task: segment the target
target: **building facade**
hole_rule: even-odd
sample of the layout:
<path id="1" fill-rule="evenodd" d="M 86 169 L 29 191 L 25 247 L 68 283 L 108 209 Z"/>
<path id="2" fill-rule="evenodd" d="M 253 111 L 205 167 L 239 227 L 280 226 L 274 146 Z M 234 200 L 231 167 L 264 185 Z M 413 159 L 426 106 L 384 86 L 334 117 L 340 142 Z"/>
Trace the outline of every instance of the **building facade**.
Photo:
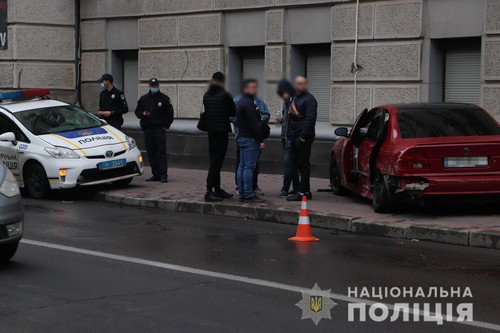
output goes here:
<path id="1" fill-rule="evenodd" d="M 8 1 L 8 48 L 0 51 L 0 89 L 46 87 L 53 89 L 61 98 L 77 100 L 89 111 L 97 110 L 98 86 L 95 80 L 104 72 L 110 72 L 116 77 L 116 85 L 124 91 L 131 106 L 147 89 L 147 79 L 155 77 L 162 81 L 162 89 L 172 98 L 177 118 L 197 118 L 202 109 L 201 97 L 213 72 L 220 70 L 228 74 L 230 91 L 237 94 L 242 78 L 257 77 L 262 83 L 262 92 L 273 113 L 280 111 L 280 101 L 275 95 L 275 84 L 280 78 L 304 75 L 309 78 L 311 89 L 319 100 L 319 120 L 336 124 L 351 124 L 362 109 L 386 103 L 424 101 L 456 101 L 480 104 L 500 119 L 500 0 L 402 0 L 368 1 L 314 0 L 64 0 L 39 1 L 30 0 Z"/>

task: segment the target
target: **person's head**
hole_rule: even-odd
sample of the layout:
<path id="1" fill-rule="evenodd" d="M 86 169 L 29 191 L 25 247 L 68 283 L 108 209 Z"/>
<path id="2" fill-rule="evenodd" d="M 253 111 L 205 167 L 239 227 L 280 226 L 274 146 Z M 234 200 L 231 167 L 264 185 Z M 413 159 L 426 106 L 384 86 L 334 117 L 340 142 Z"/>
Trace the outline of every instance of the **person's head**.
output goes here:
<path id="1" fill-rule="evenodd" d="M 114 80 L 112 75 L 107 73 L 104 73 L 98 81 L 100 83 L 100 87 L 103 89 L 109 89 L 113 87 L 113 84 Z"/>
<path id="2" fill-rule="evenodd" d="M 212 84 L 217 85 L 223 87 L 225 86 L 225 75 L 221 72 L 217 72 L 213 74 L 211 82 Z"/>
<path id="3" fill-rule="evenodd" d="M 252 96 L 256 96 L 258 91 L 258 81 L 255 79 L 246 79 L 243 83 L 242 88 L 242 92 L 247 95 Z"/>
<path id="4" fill-rule="evenodd" d="M 281 98 L 286 100 L 291 98 L 291 97 L 295 95 L 295 91 L 292 84 L 288 80 L 284 79 L 283 79 L 278 83 L 276 92 Z"/>
<path id="5" fill-rule="evenodd" d="M 298 94 L 302 94 L 308 91 L 307 79 L 306 78 L 302 76 L 297 76 L 294 82 L 295 90 L 296 90 Z"/>
<path id="6" fill-rule="evenodd" d="M 155 94 L 159 92 L 160 83 L 159 83 L 158 79 L 155 78 L 151 78 L 148 83 L 149 85 L 150 92 L 153 94 Z"/>

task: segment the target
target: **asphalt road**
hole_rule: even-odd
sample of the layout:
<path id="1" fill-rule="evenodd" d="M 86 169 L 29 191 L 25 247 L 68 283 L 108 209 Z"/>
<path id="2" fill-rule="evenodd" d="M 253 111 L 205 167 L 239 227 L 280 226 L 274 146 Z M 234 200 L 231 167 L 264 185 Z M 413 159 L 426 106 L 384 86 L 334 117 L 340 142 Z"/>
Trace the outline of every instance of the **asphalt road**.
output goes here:
<path id="1" fill-rule="evenodd" d="M 255 221 L 131 208 L 93 201 L 91 196 L 65 193 L 46 201 L 26 200 L 25 240 L 12 262 L 0 268 L 0 332 L 324 332 L 420 332 L 473 332 L 492 331 L 483 327 L 500 328 L 500 306 L 500 251 L 456 246 L 349 235 L 322 230 L 313 230 L 321 241 L 304 248 L 286 239 L 295 233 L 295 227 Z M 472 302 L 474 307 L 474 324 L 423 322 L 384 321 L 348 322 L 348 287 L 385 287 L 470 287 L 474 298 L 465 300 L 421 299 L 383 299 L 382 303 L 414 302 L 429 303 Z M 312 288 L 316 282 L 321 289 L 330 289 L 337 306 L 331 310 L 332 320 L 324 319 L 317 326 L 309 319 L 301 320 L 302 311 L 294 304 L 301 300 L 300 288 Z"/>

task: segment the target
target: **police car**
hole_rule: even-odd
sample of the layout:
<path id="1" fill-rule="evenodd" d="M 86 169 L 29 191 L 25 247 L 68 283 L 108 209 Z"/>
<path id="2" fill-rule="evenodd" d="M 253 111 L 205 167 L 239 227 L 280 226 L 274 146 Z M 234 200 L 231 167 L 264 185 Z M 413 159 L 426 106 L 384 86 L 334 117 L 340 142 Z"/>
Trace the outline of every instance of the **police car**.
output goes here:
<path id="1" fill-rule="evenodd" d="M 65 189 L 111 182 L 120 185 L 128 185 L 133 177 L 141 175 L 143 171 L 143 163 L 141 154 L 134 140 L 95 116 L 77 107 L 64 102 L 48 98 L 50 91 L 44 89 L 0 92 L 0 160 L 10 169 L 17 179 L 21 188 L 34 198 L 42 198 L 52 189 Z"/>

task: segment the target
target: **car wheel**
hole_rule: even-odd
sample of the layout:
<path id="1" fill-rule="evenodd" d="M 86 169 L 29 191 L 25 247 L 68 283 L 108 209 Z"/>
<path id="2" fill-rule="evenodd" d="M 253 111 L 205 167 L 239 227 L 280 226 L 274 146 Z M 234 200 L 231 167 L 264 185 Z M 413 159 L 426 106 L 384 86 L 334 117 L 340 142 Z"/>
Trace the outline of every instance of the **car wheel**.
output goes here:
<path id="1" fill-rule="evenodd" d="M 50 191 L 50 187 L 45 170 L 39 163 L 34 163 L 29 165 L 25 173 L 25 186 L 30 196 L 34 198 L 39 199 L 44 198 Z"/>
<path id="2" fill-rule="evenodd" d="M 376 213 L 389 213 L 393 211 L 394 207 L 394 203 L 392 199 L 392 195 L 389 188 L 387 183 L 382 173 L 378 172 L 373 182 L 372 192 L 373 196 L 372 202 L 373 208 Z"/>
<path id="3" fill-rule="evenodd" d="M 334 156 L 333 155 L 331 160 L 330 167 L 330 183 L 332 190 L 333 194 L 341 196 L 344 195 L 348 192 L 347 191 L 341 184 L 340 176 L 340 172 L 339 170 Z"/>
<path id="4" fill-rule="evenodd" d="M 5 262 L 9 260 L 13 257 L 17 250 L 19 242 L 15 242 L 15 243 L 8 244 L 0 246 L 0 262 Z"/>
<path id="5" fill-rule="evenodd" d="M 129 185 L 132 182 L 133 178 L 131 178 L 133 177 L 129 178 L 118 180 L 111 183 L 114 185 L 120 187 L 125 187 Z"/>

